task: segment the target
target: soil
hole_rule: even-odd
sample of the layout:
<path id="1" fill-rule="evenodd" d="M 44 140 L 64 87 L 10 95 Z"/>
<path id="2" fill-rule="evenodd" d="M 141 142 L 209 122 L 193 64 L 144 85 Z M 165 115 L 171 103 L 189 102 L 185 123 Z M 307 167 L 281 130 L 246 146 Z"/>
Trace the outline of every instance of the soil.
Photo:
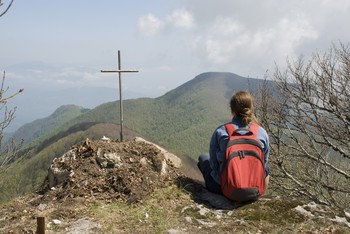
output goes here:
<path id="1" fill-rule="evenodd" d="M 52 188 L 48 187 L 47 181 L 43 191 L 45 196 L 54 197 L 59 200 L 61 199 L 81 197 L 97 197 L 104 200 L 113 199 L 121 199 L 130 204 L 141 200 L 154 191 L 155 188 L 165 186 L 179 176 L 179 171 L 173 167 L 171 161 L 167 161 L 167 165 L 172 169 L 160 176 L 165 158 L 158 148 L 151 144 L 145 142 L 129 141 L 122 142 L 116 141 L 104 141 L 102 140 L 96 141 L 87 140 L 81 144 L 74 147 L 70 152 L 73 152 L 75 160 L 64 160 L 56 159 L 50 167 L 53 168 L 68 171 L 70 176 L 58 187 Z M 118 157 L 113 160 L 102 159 L 103 155 L 113 154 Z M 100 164 L 104 162 L 106 164 L 104 167 Z"/>
<path id="2" fill-rule="evenodd" d="M 9 233 L 32 233 L 33 229 L 26 228 L 27 223 L 33 223 L 32 219 L 38 216 L 43 216 L 49 219 L 55 217 L 73 218 L 82 212 L 87 203 L 92 203 L 98 200 L 102 200 L 107 203 L 116 200 L 123 201 L 129 204 L 136 203 L 146 199 L 155 189 L 168 186 L 181 176 L 179 169 L 174 167 L 173 163 L 165 158 L 160 149 L 153 145 L 146 142 L 129 140 L 121 142 L 120 141 L 102 140 L 94 141 L 87 139 L 87 140 L 75 146 L 66 154 L 61 157 L 54 160 L 50 167 L 54 171 L 58 170 L 67 172 L 68 176 L 63 178 L 62 182 L 51 188 L 49 182 L 49 177 L 47 177 L 41 190 L 37 193 L 28 196 L 18 200 L 0 211 L 0 233 L 5 230 Z M 116 161 L 110 160 L 103 167 L 101 157 L 111 154 L 117 155 Z M 79 203 L 86 204 L 78 209 L 77 209 Z M 5 227 L 12 227 L 8 229 Z"/>
<path id="3" fill-rule="evenodd" d="M 124 141 L 99 140 L 94 141 L 88 139 L 72 147 L 70 151 L 53 161 L 48 171 L 48 175 L 39 192 L 15 199 L 7 204 L 2 204 L 0 212 L 0 233 L 35 233 L 40 226 L 37 222 L 40 217 L 44 218 L 46 233 L 191 233 L 350 233 L 350 215 L 347 221 L 335 216 L 343 213 L 335 213 L 329 209 L 329 217 L 325 218 L 325 208 L 320 209 L 323 213 L 318 217 L 307 210 L 300 201 L 276 197 L 265 197 L 256 202 L 239 207 L 235 205 L 222 196 L 212 194 L 205 190 L 200 183 L 187 176 L 161 148 L 149 142 L 128 140 Z M 302 210 L 305 214 L 295 211 L 295 207 Z M 187 173 L 192 173 L 187 167 Z"/>

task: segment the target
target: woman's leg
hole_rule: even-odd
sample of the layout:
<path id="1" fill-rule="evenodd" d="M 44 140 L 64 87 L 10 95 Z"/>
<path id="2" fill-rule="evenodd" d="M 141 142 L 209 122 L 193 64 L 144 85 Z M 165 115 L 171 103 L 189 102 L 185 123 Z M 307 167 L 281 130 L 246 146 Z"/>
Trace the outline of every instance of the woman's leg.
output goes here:
<path id="1" fill-rule="evenodd" d="M 268 174 L 265 178 L 265 193 L 268 187 L 269 182 L 269 178 L 270 178 Z"/>
<path id="2" fill-rule="evenodd" d="M 203 176 L 205 183 L 206 188 L 211 192 L 215 193 L 222 194 L 221 188 L 219 184 L 215 181 L 211 175 L 211 172 L 212 170 L 210 166 L 209 159 L 209 154 L 201 154 L 199 157 L 197 165 Z"/>

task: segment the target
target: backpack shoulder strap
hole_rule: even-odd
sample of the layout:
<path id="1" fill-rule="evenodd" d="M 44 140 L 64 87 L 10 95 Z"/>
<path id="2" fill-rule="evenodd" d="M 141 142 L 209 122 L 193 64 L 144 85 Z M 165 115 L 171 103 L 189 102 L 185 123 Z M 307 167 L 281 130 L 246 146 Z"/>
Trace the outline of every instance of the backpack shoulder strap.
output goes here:
<path id="1" fill-rule="evenodd" d="M 257 137 L 258 130 L 260 126 L 256 123 L 255 122 L 251 122 L 253 123 L 250 123 L 249 127 L 250 131 L 254 134 L 256 134 Z"/>
<path id="2" fill-rule="evenodd" d="M 230 122 L 229 122 L 224 125 L 228 134 L 229 138 L 233 135 L 234 131 L 236 130 L 234 125 Z"/>
<path id="3" fill-rule="evenodd" d="M 255 122 L 251 122 L 248 127 L 249 128 L 240 128 L 236 129 L 232 122 L 229 122 L 225 124 L 225 127 L 229 137 L 231 137 L 235 133 L 241 131 L 248 131 L 248 133 L 253 134 L 255 134 L 257 137 L 258 130 L 260 126 L 256 123 Z"/>

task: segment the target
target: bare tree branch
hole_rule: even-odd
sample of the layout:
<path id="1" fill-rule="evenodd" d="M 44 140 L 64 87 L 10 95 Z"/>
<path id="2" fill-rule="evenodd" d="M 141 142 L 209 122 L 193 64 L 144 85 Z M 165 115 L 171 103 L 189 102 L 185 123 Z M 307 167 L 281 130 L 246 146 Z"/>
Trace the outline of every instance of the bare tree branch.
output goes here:
<path id="1" fill-rule="evenodd" d="M 5 95 L 9 88 L 7 86 L 5 89 L 5 77 L 6 73 L 4 71 L 0 87 L 0 110 L 2 110 L 1 115 L 2 119 L 0 121 L 0 170 L 7 164 L 11 162 L 17 154 L 23 142 L 16 142 L 15 139 L 10 139 L 4 142 L 4 131 L 10 124 L 14 118 L 15 110 L 16 112 L 16 107 L 12 109 L 8 109 L 7 102 L 23 91 L 23 88 L 14 93 L 7 96 Z"/>
<path id="2" fill-rule="evenodd" d="M 321 203 L 345 208 L 350 207 L 349 187 L 350 181 L 350 45 L 341 44 L 337 46 L 333 45 L 328 52 L 321 54 L 314 54 L 308 62 L 302 56 L 295 61 L 287 61 L 288 65 L 286 71 L 280 71 L 277 67 L 273 78 L 278 84 L 277 94 L 271 95 L 264 89 L 268 87 L 263 87 L 257 96 L 259 113 L 268 113 L 260 115 L 271 139 L 272 187 L 283 193 L 301 198 L 310 199 Z"/>
<path id="3" fill-rule="evenodd" d="M 5 10 L 1 13 L 0 12 L 0 17 L 1 17 L 7 13 L 7 12 L 10 8 L 11 7 L 14 0 L 11 0 L 11 1 Z M 0 8 L 3 4 L 1 0 L 0 0 Z"/>

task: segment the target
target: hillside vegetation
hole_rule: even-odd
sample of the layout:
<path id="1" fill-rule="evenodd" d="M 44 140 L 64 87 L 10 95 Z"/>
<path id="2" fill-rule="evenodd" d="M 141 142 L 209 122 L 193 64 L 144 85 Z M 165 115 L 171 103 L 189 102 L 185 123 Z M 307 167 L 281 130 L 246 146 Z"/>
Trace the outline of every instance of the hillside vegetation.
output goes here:
<path id="1" fill-rule="evenodd" d="M 160 97 L 154 99 L 148 98 L 124 100 L 124 125 L 126 129 L 130 129 L 128 137 L 141 136 L 164 147 L 168 150 L 179 155 L 197 158 L 200 153 L 207 152 L 210 138 L 213 131 L 218 124 L 230 121 L 231 115 L 228 106 L 229 98 L 235 90 L 256 90 L 261 84 L 262 80 L 241 77 L 231 73 L 210 72 L 198 75 L 197 77 Z M 60 156 L 73 145 L 87 138 L 96 139 L 106 136 L 115 139 L 119 137 L 119 131 L 117 125 L 119 121 L 119 101 L 102 104 L 91 110 L 77 115 L 77 117 L 67 121 L 38 137 L 28 135 L 25 139 L 34 139 L 22 151 L 19 159 L 2 172 L 0 186 L 4 192 L 0 194 L 0 200 L 6 200 L 11 197 L 21 195 L 38 187 L 47 173 L 47 167 L 53 158 Z M 109 124 L 114 127 L 106 127 L 100 123 Z M 20 131 L 32 128 L 30 124 Z M 56 114 L 49 119 L 56 119 Z M 25 131 L 29 133 L 33 131 Z"/>
<path id="2" fill-rule="evenodd" d="M 52 114 L 48 117 L 36 120 L 30 123 L 28 123 L 19 128 L 12 136 L 16 139 L 25 141 L 24 142 L 25 145 L 45 135 L 50 132 L 57 130 L 64 124 L 69 121 L 86 112 L 90 110 L 88 109 L 74 105 L 65 105 L 60 107 Z"/>
<path id="3" fill-rule="evenodd" d="M 124 123 L 126 127 L 140 133 L 152 141 L 157 143 L 178 154 L 184 154 L 196 158 L 200 153 L 208 151 L 208 146 L 211 135 L 217 125 L 231 120 L 231 115 L 228 104 L 230 97 L 235 90 L 256 90 L 262 82 L 262 80 L 241 77 L 231 73 L 210 72 L 201 74 L 201 75 L 158 98 L 153 99 L 147 98 L 124 100 Z M 68 123 L 68 125 L 72 125 L 84 122 L 96 122 L 119 123 L 119 102 L 111 102 L 100 106 Z M 114 138 L 120 135 L 117 134 L 109 136 Z M 274 82 L 270 82 L 272 87 Z"/>

